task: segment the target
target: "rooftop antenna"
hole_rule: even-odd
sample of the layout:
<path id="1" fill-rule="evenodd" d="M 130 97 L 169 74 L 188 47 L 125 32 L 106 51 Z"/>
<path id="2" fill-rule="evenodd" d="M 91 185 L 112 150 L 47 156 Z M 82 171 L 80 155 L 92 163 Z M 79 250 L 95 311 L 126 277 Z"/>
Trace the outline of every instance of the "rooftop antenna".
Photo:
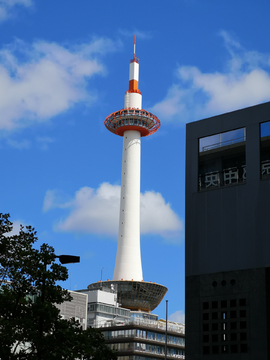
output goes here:
<path id="1" fill-rule="evenodd" d="M 133 61 L 135 61 L 135 51 L 136 41 L 136 37 L 134 34 L 134 46 L 133 57 Z"/>

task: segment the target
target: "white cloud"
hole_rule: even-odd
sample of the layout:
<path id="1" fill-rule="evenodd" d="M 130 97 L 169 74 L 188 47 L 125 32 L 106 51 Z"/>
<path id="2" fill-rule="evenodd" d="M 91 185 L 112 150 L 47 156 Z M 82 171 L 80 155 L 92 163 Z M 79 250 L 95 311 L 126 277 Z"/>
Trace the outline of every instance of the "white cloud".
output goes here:
<path id="1" fill-rule="evenodd" d="M 47 211 L 56 207 L 58 207 L 58 204 L 56 204 L 55 197 L 54 193 L 56 192 L 53 190 L 47 190 L 43 203 L 43 212 L 47 212 Z"/>
<path id="2" fill-rule="evenodd" d="M 26 140 L 26 139 L 18 141 L 13 139 L 7 139 L 7 144 L 12 147 L 20 150 L 25 149 L 26 149 L 30 148 L 31 144 L 30 141 Z"/>
<path id="3" fill-rule="evenodd" d="M 71 212 L 67 218 L 59 223 L 57 227 L 58 230 L 65 231 L 103 234 L 110 235 L 114 235 L 117 233 L 119 212 L 120 192 L 120 186 L 115 186 L 108 183 L 104 183 L 96 190 L 88 187 L 84 187 L 77 191 L 73 200 L 66 206 L 70 208 Z"/>
<path id="4" fill-rule="evenodd" d="M 62 192 L 58 190 L 47 190 L 47 192 L 46 192 L 43 204 L 43 212 L 46 212 L 51 209 L 58 208 L 66 208 L 70 206 L 71 206 L 72 202 L 69 202 L 66 195 Z"/>
<path id="5" fill-rule="evenodd" d="M 48 190 L 44 200 L 43 211 L 47 211 L 53 208 L 65 208 L 70 211 L 69 215 L 57 224 L 56 230 L 63 231 L 102 234 L 116 236 L 118 231 L 120 195 L 120 186 L 107 183 L 102 183 L 97 190 L 88 187 L 84 187 L 77 191 L 73 199 L 67 202 L 59 201 L 58 191 L 52 190 Z M 170 204 L 166 203 L 161 194 L 148 191 L 141 195 L 141 234 L 158 234 L 164 238 L 169 239 L 179 239 L 181 233 L 183 229 L 183 224 L 176 213 L 171 209 Z"/>
<path id="6" fill-rule="evenodd" d="M 32 2 L 31 0 L 0 0 L 0 5 L 2 6 L 6 5 L 5 6 L 13 7 L 11 6 L 20 5 L 29 6 L 33 3 Z"/>
<path id="7" fill-rule="evenodd" d="M 183 311 L 181 310 L 179 311 L 177 311 L 169 316 L 168 319 L 168 320 L 179 323 L 184 324 L 185 322 L 185 315 Z"/>
<path id="8" fill-rule="evenodd" d="M 12 10 L 15 6 L 19 5 L 23 6 L 28 7 L 32 5 L 32 1 L 30 0 L 0 0 L 0 22 L 5 20 L 11 16 Z"/>
<path id="9" fill-rule="evenodd" d="M 97 56 L 107 51 L 112 51 L 115 45 L 109 40 L 101 38 L 94 40 L 90 43 L 80 45 L 68 48 L 55 43 L 49 43 L 42 41 L 38 41 L 30 45 L 18 40 L 15 43 L 0 50 L 0 130 L 13 130 L 21 127 L 25 127 L 34 122 L 45 121 L 54 116 L 68 109 L 78 102 L 90 102 L 95 99 L 95 95 L 90 95 L 86 90 L 87 80 L 94 75 L 104 73 L 104 68 Z"/>
<path id="10" fill-rule="evenodd" d="M 174 84 L 171 87 L 168 91 L 166 96 L 165 99 L 158 103 L 153 106 L 151 110 L 154 114 L 158 115 L 161 118 L 165 120 L 178 120 L 178 119 L 184 111 L 185 113 L 186 105 L 184 99 L 189 91 L 187 90 L 181 89 L 179 85 Z M 181 121 L 185 121 L 184 119 Z"/>
<path id="11" fill-rule="evenodd" d="M 169 203 L 166 203 L 164 199 L 161 194 L 152 191 L 148 191 L 141 195 L 141 233 L 144 234 L 151 233 L 158 234 L 166 238 L 171 238 L 179 236 L 179 232 L 183 231 L 183 225 L 178 216 L 171 208 Z"/>
<path id="12" fill-rule="evenodd" d="M 49 146 L 49 144 L 54 142 L 55 140 L 52 138 L 45 136 L 43 137 L 38 137 L 37 139 L 37 143 L 38 143 L 40 148 L 43 150 L 47 150 Z"/>
<path id="13" fill-rule="evenodd" d="M 225 69 L 223 72 L 203 73 L 199 68 L 190 66 L 178 66 L 177 73 L 178 82 L 172 85 L 162 101 L 154 105 L 151 111 L 159 116 L 164 120 L 185 122 L 199 119 L 200 118 L 238 109 L 244 107 L 253 105 L 270 100 L 270 56 L 254 51 L 248 51 L 241 46 L 239 42 L 235 40 L 226 32 L 222 31 L 220 34 L 223 39 L 225 47 L 229 54 L 230 58 L 225 65 Z"/>
<path id="14" fill-rule="evenodd" d="M 119 33 L 124 36 L 132 39 L 135 34 L 136 38 L 145 39 L 151 39 L 152 37 L 152 32 L 150 31 L 143 31 L 136 29 L 131 30 L 123 29 L 119 29 Z"/>

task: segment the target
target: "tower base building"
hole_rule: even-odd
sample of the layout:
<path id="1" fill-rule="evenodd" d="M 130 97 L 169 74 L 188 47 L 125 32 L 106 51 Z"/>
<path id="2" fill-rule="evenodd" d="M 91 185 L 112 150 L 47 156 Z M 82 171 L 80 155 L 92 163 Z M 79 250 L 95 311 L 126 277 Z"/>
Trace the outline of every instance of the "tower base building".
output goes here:
<path id="1" fill-rule="evenodd" d="M 158 318 L 158 316 L 152 313 L 143 311 L 136 311 L 124 308 L 117 302 L 117 292 L 109 287 L 103 286 L 104 283 L 99 283 L 99 288 L 94 288 L 83 290 L 79 290 L 80 295 L 84 294 L 88 295 L 88 299 L 87 326 L 98 328 L 102 332 L 109 347 L 117 352 L 118 360 L 153 360 L 164 359 L 165 355 L 165 348 L 167 351 L 167 359 L 185 359 L 185 325 L 169 321 L 167 323 L 167 333 L 166 330 L 166 321 Z"/>
<path id="2" fill-rule="evenodd" d="M 186 360 L 227 360 L 249 360 L 253 359 L 270 360 L 270 222 L 269 218 L 270 190 L 270 102 L 263 104 L 224 114 L 188 124 L 186 130 L 186 243 Z"/>

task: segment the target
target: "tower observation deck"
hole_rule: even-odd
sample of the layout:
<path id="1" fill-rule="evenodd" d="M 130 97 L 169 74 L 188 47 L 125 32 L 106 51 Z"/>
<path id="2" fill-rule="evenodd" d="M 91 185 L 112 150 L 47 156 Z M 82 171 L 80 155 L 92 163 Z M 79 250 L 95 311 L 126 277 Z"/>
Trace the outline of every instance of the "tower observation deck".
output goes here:
<path id="1" fill-rule="evenodd" d="M 119 303 L 124 307 L 131 309 L 149 311 L 153 310 L 160 302 L 166 293 L 168 289 L 162 285 L 149 282 L 143 282 L 140 245 L 140 185 L 141 137 L 148 136 L 159 130 L 160 122 L 156 116 L 149 112 L 142 109 L 142 94 L 138 87 L 139 79 L 139 61 L 135 54 L 135 35 L 133 57 L 130 62 L 129 69 L 129 89 L 126 91 L 124 101 L 124 108 L 112 113 L 106 117 L 104 123 L 107 129 L 113 133 L 123 137 L 122 169 L 119 225 L 118 244 L 113 281 L 102 282 L 102 286 L 113 287 L 117 290 Z M 100 283 L 89 284 L 89 288 L 100 287 Z"/>

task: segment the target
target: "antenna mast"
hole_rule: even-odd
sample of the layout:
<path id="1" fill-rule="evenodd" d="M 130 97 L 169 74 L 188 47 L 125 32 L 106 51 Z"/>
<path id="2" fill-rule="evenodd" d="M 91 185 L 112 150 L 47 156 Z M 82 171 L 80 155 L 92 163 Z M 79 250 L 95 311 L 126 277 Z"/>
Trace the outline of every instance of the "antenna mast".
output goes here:
<path id="1" fill-rule="evenodd" d="M 134 34 L 134 46 L 133 57 L 133 61 L 135 61 L 135 45 L 136 37 Z"/>

